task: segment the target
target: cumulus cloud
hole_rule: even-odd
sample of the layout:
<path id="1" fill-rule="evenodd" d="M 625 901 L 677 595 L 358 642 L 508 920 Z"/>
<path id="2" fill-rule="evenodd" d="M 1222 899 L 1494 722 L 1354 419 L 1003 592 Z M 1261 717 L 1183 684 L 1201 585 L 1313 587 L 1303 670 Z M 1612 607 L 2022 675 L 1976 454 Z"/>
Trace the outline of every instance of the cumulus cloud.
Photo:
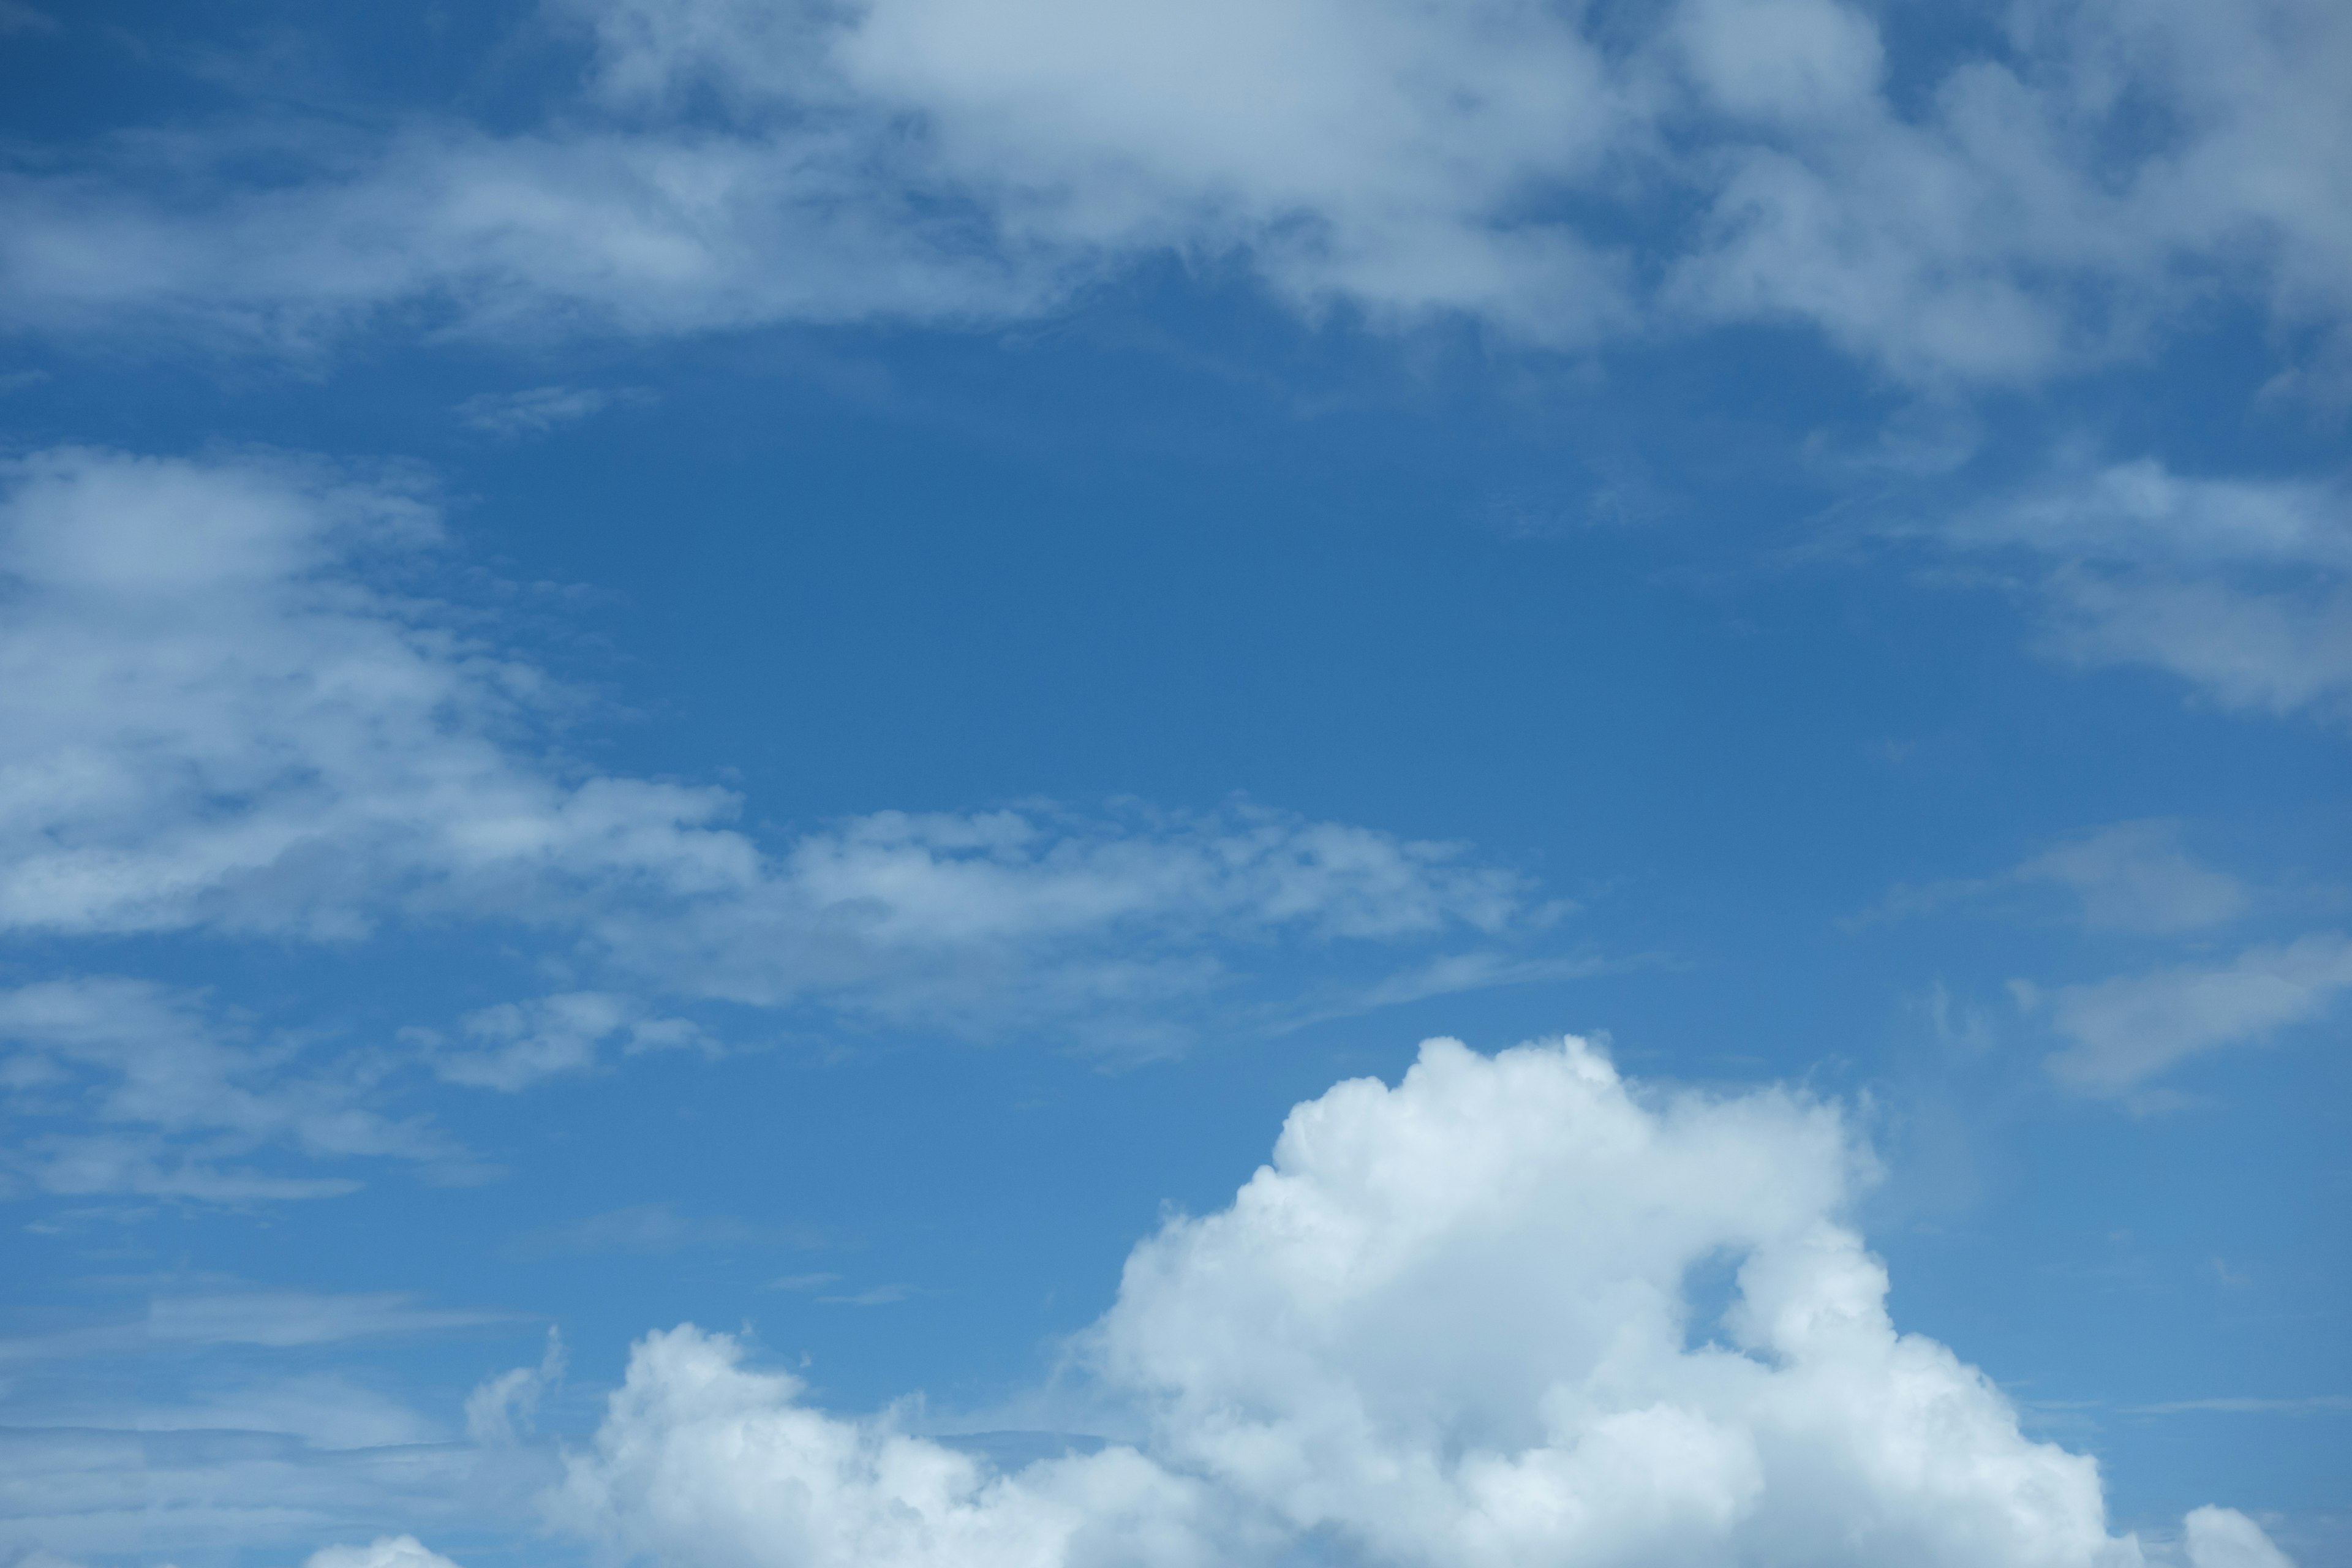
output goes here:
<path id="1" fill-rule="evenodd" d="M 1082 1342 L 1081 1363 L 1144 1424 L 1146 1440 L 1003 1470 L 881 1418 L 843 1419 L 810 1407 L 795 1377 L 751 1368 L 739 1342 L 687 1326 L 643 1341 L 598 1432 L 545 1504 L 557 1525 L 632 1556 L 749 1568 L 860 1564 L 1374 1563 L 1441 1564 L 1717 1563 L 2128 1565 L 2144 1561 L 2136 1541 L 2109 1534 L 2095 1462 L 2021 1436 L 2012 1405 L 1979 1371 L 1887 1319 L 1886 1277 L 1846 1217 L 1871 1164 L 1834 1108 L 1773 1089 L 1725 1098 L 1629 1085 L 1594 1048 L 1570 1038 L 1482 1058 L 1452 1040 L 1431 1041 L 1400 1085 L 1350 1081 L 1293 1110 L 1269 1163 L 1217 1214 L 1172 1219 L 1129 1257 L 1116 1303 Z M 1693 1285 L 1709 1268 L 1734 1271 L 1729 1305 L 1713 1311 Z M 2216 1517 L 2190 1522 L 2191 1540 L 2262 1542 Z"/>
<path id="2" fill-rule="evenodd" d="M 1240 265 L 1303 310 L 1350 306 L 1379 324 L 1466 317 L 1516 342 L 1573 345 L 1675 325 L 1782 321 L 1811 327 L 1871 363 L 1919 382 L 2033 378 L 2125 349 L 2216 283 L 2266 300 L 2281 321 L 2339 331 L 2352 300 L 2352 194 L 2332 149 L 2352 132 L 2337 85 L 2352 59 L 2352 24 L 2327 0 L 2015 6 L 2003 48 L 1946 62 L 1933 81 L 1895 82 L 1874 14 L 1839 0 L 1687 0 L 1641 15 L 1470 0 L 1438 6 L 1302 0 L 1170 7 L 1057 0 L 885 0 L 848 8 L 729 0 L 567 0 L 548 13 L 587 50 L 577 89 L 540 127 L 499 134 L 424 112 L 380 137 L 309 127 L 216 137 L 148 134 L 11 178 L 0 272 L 18 325 L 47 330 L 167 317 L 218 334 L 303 343 L 387 318 L 474 332 L 688 331 L 784 321 L 994 321 L 1056 308 L 1082 285 L 1156 252 Z M 308 174 L 257 190 L 236 173 L 256 142 Z"/>
<path id="3" fill-rule="evenodd" d="M 556 685 L 530 662 L 461 629 L 446 605 L 385 589 L 438 535 L 428 490 L 413 476 L 363 474 L 268 454 L 184 461 L 62 448 L 14 461 L 0 477 L 0 931 L 71 937 L 185 931 L 346 942 L 391 922 L 487 922 L 566 942 L 611 983 L 481 1010 L 416 1040 L 444 1079 L 500 1089 L 593 1066 L 613 1041 L 631 1050 L 706 1043 L 698 1025 L 633 998 L 644 989 L 767 1007 L 816 1005 L 868 1021 L 980 1033 L 1027 1026 L 1124 1049 L 1163 1049 L 1183 1038 L 1178 1015 L 1244 977 L 1242 961 L 1276 942 L 1293 955 L 1445 942 L 1509 945 L 1556 915 L 1517 873 L 1475 863 L 1461 848 L 1240 805 L 1211 815 L 1160 813 L 1131 803 L 1090 817 L 1044 805 L 964 814 L 874 813 L 769 847 L 729 825 L 740 803 L 726 791 L 601 773 L 566 762 L 551 741 Z"/>
<path id="4" fill-rule="evenodd" d="M 2304 480 L 2183 477 L 2155 458 L 2104 465 L 2067 461 L 2032 486 L 1926 531 L 1942 549 L 1994 563 L 2041 616 L 2043 647 L 2057 658 L 2085 666 L 2143 666 L 2168 671 L 2221 708 L 2282 714 L 2309 710 L 2342 716 L 2352 695 L 2352 501 L 2339 485 Z"/>
<path id="5" fill-rule="evenodd" d="M 2252 947 L 2227 963 L 2180 966 L 2058 989 L 2048 998 L 2053 1026 L 2071 1042 L 2050 1059 L 2050 1069 L 2064 1082 L 2088 1092 L 2120 1093 L 2189 1058 L 2223 1047 L 2258 1040 L 2278 1030 L 2321 1016 L 2338 994 L 2352 985 L 2352 939 L 2321 932 L 2279 946 Z"/>
<path id="6" fill-rule="evenodd" d="M 2237 1510 L 2208 1506 L 2192 1510 L 2186 1519 L 2186 1542 L 2190 1568 L 2294 1568 L 2291 1560 L 2278 1549 L 2253 1521 Z"/>

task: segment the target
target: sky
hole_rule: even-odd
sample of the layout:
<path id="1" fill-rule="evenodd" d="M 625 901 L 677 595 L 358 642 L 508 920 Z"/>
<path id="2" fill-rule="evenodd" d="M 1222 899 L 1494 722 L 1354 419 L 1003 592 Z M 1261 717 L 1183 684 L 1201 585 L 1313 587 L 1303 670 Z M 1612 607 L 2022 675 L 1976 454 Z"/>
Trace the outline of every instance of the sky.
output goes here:
<path id="1" fill-rule="evenodd" d="M 271 0 L 0 0 L 0 1568 L 2345 1568 L 2352 1563 L 2352 11 L 2330 0 L 511 0 L 321 8 Z"/>

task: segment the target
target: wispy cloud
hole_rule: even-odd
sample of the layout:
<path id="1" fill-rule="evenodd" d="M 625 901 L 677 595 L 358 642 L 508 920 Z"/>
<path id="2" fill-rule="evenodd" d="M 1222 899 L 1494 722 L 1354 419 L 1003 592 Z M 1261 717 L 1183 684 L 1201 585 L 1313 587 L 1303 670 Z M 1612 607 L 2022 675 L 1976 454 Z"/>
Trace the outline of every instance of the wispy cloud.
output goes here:
<path id="1" fill-rule="evenodd" d="M 140 981 L 97 977 L 40 983 L 0 993 L 0 1099 L 15 1126 L 0 1168 L 48 1193 L 83 1196 L 126 1194 L 227 1204 L 338 1195 L 358 1185 L 347 1176 L 313 1173 L 318 1163 L 355 1159 L 404 1160 L 443 1180 L 478 1180 L 486 1168 L 423 1115 L 396 1120 L 375 1108 L 383 1066 L 362 1054 L 331 1055 L 212 1016 L 199 998 Z M 289 1157 L 310 1168 L 283 1169 Z"/>
<path id="2" fill-rule="evenodd" d="M 2092 931 L 2176 935 L 2228 923 L 2245 914 L 2253 904 L 2252 893 L 2242 879 L 2198 858 L 2180 845 L 2182 824 L 2166 818 L 2115 824 L 2072 837 L 1997 875 L 1895 887 L 1874 910 L 1846 923 L 1856 927 L 1911 917 L 2043 888 L 2058 889 L 2072 897 L 2081 923 Z"/>
<path id="3" fill-rule="evenodd" d="M 509 1312 L 429 1307 L 414 1292 L 331 1293 L 299 1290 L 230 1289 L 155 1295 L 138 1317 L 44 1334 L 0 1340 L 0 1362 L 52 1362 L 59 1359 L 141 1354 L 161 1348 L 194 1350 L 222 1345 L 279 1349 L 321 1345 L 362 1339 L 397 1338 L 510 1325 L 529 1320 Z"/>
<path id="4" fill-rule="evenodd" d="M 2305 1415 L 2352 1413 L 2352 1395 L 2310 1395 L 2285 1397 L 2225 1396 L 2174 1401 L 2119 1407 L 2126 1414 L 2146 1415 L 2202 1414 Z"/>
<path id="5" fill-rule="evenodd" d="M 2050 1058 L 2049 1068 L 2061 1081 L 2088 1093 L 2120 1094 L 2183 1060 L 2221 1047 L 2260 1040 L 2275 1031 L 2321 1016 L 2352 984 L 2352 941 L 2339 934 L 2320 932 L 2281 946 L 2252 947 L 2229 963 L 2179 966 L 2057 989 L 2045 999 L 2053 1026 L 2072 1042 Z M 2028 987 L 2023 994 L 2037 1006 L 2043 1005 L 2038 993 Z"/>
<path id="6" fill-rule="evenodd" d="M 845 10 L 572 0 L 545 11 L 569 37 L 517 39 L 585 50 L 586 68 L 538 125 L 499 132 L 434 116 L 371 137 L 344 124 L 120 140 L 81 166 L 14 175 L 0 252 L 0 300 L 37 331 L 167 325 L 227 341 L 311 345 L 432 306 L 458 331 L 510 337 L 691 332 L 790 321 L 1003 320 L 1055 309 L 1092 280 L 1160 253 L 1229 258 L 1303 312 L 1349 305 L 1377 328 L 1470 319 L 1501 340 L 1565 346 L 1720 323 L 1801 322 L 1870 365 L 1921 384 L 2031 380 L 2130 349 L 2201 295 L 2181 279 L 2221 276 L 2288 321 L 2340 331 L 2347 302 L 2343 174 L 2326 151 L 2346 140 L 2340 7 L 2105 6 L 1954 62 L 1932 90 L 1895 94 L 1876 17 L 1831 0 L 1685 5 L 1628 19 L 1535 7 L 1377 5 L 1369 20 L 1291 0 L 1250 14 L 1191 9 L 1150 19 L 1047 0 L 975 23 L 929 0 L 892 0 Z M 2131 103 L 2170 116 L 2179 145 L 2125 135 Z M 237 175 L 265 148 L 290 176 L 256 189 Z M 1657 190 L 1673 189 L 1694 220 L 1659 222 Z"/>
<path id="7" fill-rule="evenodd" d="M 642 388 L 608 389 L 563 386 L 545 386 L 509 393 L 483 393 L 468 398 L 457 406 L 456 415 L 464 425 L 485 433 L 507 438 L 544 435 L 562 426 L 576 423 L 615 406 L 641 405 L 653 401 L 653 394 Z"/>
<path id="8" fill-rule="evenodd" d="M 16 461 L 0 500 L 0 567 L 16 594 L 0 649 L 0 929 L 64 937 L 196 931 L 343 942 L 404 919 L 494 925 L 513 939 L 561 941 L 591 983 L 411 1037 L 442 1077 L 500 1089 L 594 1066 L 604 1049 L 712 1044 L 698 1025 L 647 994 L 765 1008 L 815 1006 L 865 1026 L 1035 1033 L 1129 1055 L 1172 1049 L 1272 956 L 1326 967 L 1467 937 L 1524 950 L 1560 912 L 1521 874 L 1443 844 L 1235 803 L 1213 813 L 1165 812 L 1128 801 L 1090 815 L 1044 804 L 964 813 L 871 813 L 771 844 L 730 826 L 740 803 L 726 790 L 583 771 L 563 762 L 547 730 L 553 683 L 525 658 L 457 629 L 437 607 L 373 588 L 361 565 L 432 541 L 438 524 L 422 484 L 274 456 L 199 463 L 66 449 Z M 1510 982 L 1544 955 L 1519 950 L 1452 971 L 1444 985 Z"/>
<path id="9" fill-rule="evenodd" d="M 1993 568 L 2038 618 L 2041 646 L 2055 658 L 2084 666 L 2137 666 L 2162 669 L 2188 682 L 2200 697 L 2223 709 L 2279 714 L 2308 711 L 2344 717 L 2352 700 L 2352 499 L 2338 483 L 2305 479 L 2184 476 L 2152 458 L 2104 465 L 2072 457 L 2037 482 L 1945 520 L 1895 530 Z"/>

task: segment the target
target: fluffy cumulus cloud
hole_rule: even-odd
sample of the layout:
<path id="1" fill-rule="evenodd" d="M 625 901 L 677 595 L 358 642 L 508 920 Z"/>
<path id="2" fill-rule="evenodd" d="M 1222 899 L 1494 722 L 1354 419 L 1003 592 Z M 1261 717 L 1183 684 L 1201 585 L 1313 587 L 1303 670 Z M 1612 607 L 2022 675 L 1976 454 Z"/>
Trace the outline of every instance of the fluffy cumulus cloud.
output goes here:
<path id="1" fill-rule="evenodd" d="M 1053 308 L 1086 281 L 1155 252 L 1234 262 L 1307 310 L 1345 303 L 1384 323 L 1466 316 L 1517 341 L 1570 345 L 1667 326 L 1759 321 L 1804 323 L 1869 363 L 1914 380 L 2018 380 L 2124 350 L 2216 281 L 2267 300 L 2282 323 L 2340 332 L 2352 260 L 2341 79 L 2352 64 L 2352 23 L 2328 0 L 2014 5 L 1998 39 L 1911 80 L 1869 8 L 1832 0 L 1689 0 L 1646 13 L 1503 1 L 1147 5 L 1138 0 L 877 0 L 853 8 L 726 0 L 565 0 L 545 15 L 586 53 L 575 91 L 538 128 L 494 133 L 427 110 L 377 136 L 310 127 L 125 139 L 75 166 L 48 162 L 11 177 L 0 276 L 20 326 L 172 319 L 227 336 L 310 342 L 395 310 L 472 331 L 680 331 L 779 321 L 1002 319 Z M 235 173 L 257 151 L 308 172 L 259 191 Z"/>
<path id="2" fill-rule="evenodd" d="M 1084 1339 L 1081 1360 L 1107 1394 L 1135 1408 L 1146 1439 L 1005 1470 L 881 1419 L 845 1420 L 811 1407 L 791 1374 L 755 1370 L 731 1338 L 683 1327 L 643 1341 L 591 1447 L 573 1454 L 547 1505 L 556 1524 L 635 1558 L 763 1568 L 863 1564 L 1362 1563 L 1400 1564 L 1903 1563 L 2119 1568 L 2144 1561 L 2137 1542 L 2109 1533 L 2095 1461 L 2023 1436 L 2011 1404 L 1981 1373 L 1887 1318 L 1887 1277 L 1846 1217 L 1869 1163 L 1835 1109 L 1776 1089 L 1730 1096 L 1655 1092 L 1625 1082 L 1592 1047 L 1570 1038 L 1482 1057 L 1450 1040 L 1431 1041 L 1400 1085 L 1353 1080 L 1293 1110 L 1271 1159 L 1222 1212 L 1171 1220 L 1129 1257 L 1116 1304 Z M 2189 1521 L 2197 1568 L 2272 1562 L 2263 1532 L 2241 1515 L 2212 1509 Z"/>
<path id="3" fill-rule="evenodd" d="M 62 939 L 179 932 L 299 938 L 338 947 L 391 923 L 495 922 L 553 943 L 613 983 L 486 1009 L 419 1037 L 442 1078 L 502 1089 L 593 1066 L 604 1051 L 706 1044 L 697 1026 L 631 997 L 644 990 L 767 1007 L 811 1005 L 887 1024 L 979 1030 L 1027 1026 L 1123 1048 L 1163 1048 L 1182 1037 L 1173 1017 L 1240 978 L 1237 961 L 1276 942 L 1296 952 L 1454 943 L 1489 984 L 1532 973 L 1494 956 L 1556 915 L 1516 872 L 1472 862 L 1460 848 L 1244 805 L 1202 816 L 1128 805 L 1091 817 L 1044 806 L 958 814 L 877 813 L 768 845 L 730 826 L 739 801 L 726 791 L 609 774 L 567 762 L 551 726 L 566 700 L 540 668 L 467 628 L 450 605 L 385 585 L 422 580 L 439 526 L 422 481 L 265 453 L 187 461 L 60 448 L 14 460 L 0 486 L 0 933 Z M 387 1143 L 394 1132 L 352 1122 L 342 1137 Z M 319 1119 L 287 1125 L 315 1142 Z"/>

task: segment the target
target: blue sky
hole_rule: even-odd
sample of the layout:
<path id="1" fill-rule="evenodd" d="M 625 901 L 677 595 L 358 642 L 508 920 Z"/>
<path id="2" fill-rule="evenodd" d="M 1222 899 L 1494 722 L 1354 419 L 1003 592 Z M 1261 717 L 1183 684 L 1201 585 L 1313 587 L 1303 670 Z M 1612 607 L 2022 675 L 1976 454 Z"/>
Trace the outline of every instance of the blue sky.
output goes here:
<path id="1" fill-rule="evenodd" d="M 2352 1563 L 2345 1034 L 2351 1013 L 2352 410 L 2352 22 L 2320 0 L 1598 4 L 604 0 L 377 8 L 0 5 L 0 1568 L 1286 1564 L 1939 1563 L 2263 1568 Z"/>

